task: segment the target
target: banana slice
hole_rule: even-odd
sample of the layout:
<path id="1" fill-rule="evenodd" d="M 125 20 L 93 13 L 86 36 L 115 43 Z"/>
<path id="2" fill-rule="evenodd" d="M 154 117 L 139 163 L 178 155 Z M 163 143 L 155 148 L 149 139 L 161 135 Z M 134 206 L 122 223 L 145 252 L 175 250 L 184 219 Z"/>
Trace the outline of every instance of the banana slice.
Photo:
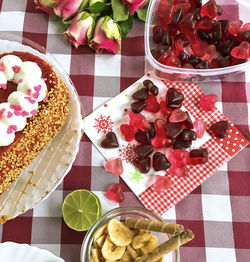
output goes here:
<path id="1" fill-rule="evenodd" d="M 143 235 L 138 235 L 133 239 L 132 246 L 135 249 L 140 249 L 143 254 L 145 254 L 151 252 L 157 245 L 158 239 L 155 235 L 149 234 L 141 234 Z"/>
<path id="2" fill-rule="evenodd" d="M 122 223 L 116 219 L 113 219 L 109 221 L 108 226 L 108 233 L 112 242 L 116 245 L 119 246 L 125 246 L 129 245 L 132 241 L 133 240 L 134 232 L 132 231 Z"/>
<path id="3" fill-rule="evenodd" d="M 135 260 L 138 256 L 138 254 L 137 253 L 131 245 L 128 245 L 127 247 L 127 251 L 132 259 Z"/>
<path id="4" fill-rule="evenodd" d="M 123 262 L 133 262 L 134 261 L 131 257 L 128 251 L 126 251 L 122 257 L 120 261 Z"/>
<path id="5" fill-rule="evenodd" d="M 96 240 L 102 236 L 102 235 L 106 236 L 107 234 L 107 224 L 104 225 L 98 229 L 97 230 L 94 234 L 93 237 L 94 245 L 96 241 Z"/>
<path id="6" fill-rule="evenodd" d="M 91 262 L 93 261 L 94 262 L 101 262 L 102 261 L 100 251 L 96 248 L 92 248 L 91 251 Z"/>
<path id="7" fill-rule="evenodd" d="M 100 236 L 97 240 L 96 238 L 95 245 L 96 246 L 101 248 L 103 245 L 106 238 L 106 237 L 107 236 L 104 235 Z"/>
<path id="8" fill-rule="evenodd" d="M 126 247 L 117 246 L 112 242 L 111 241 L 109 236 L 107 236 L 101 250 L 102 250 L 102 253 L 103 257 L 107 260 L 117 260 L 121 259 L 126 249 Z"/>

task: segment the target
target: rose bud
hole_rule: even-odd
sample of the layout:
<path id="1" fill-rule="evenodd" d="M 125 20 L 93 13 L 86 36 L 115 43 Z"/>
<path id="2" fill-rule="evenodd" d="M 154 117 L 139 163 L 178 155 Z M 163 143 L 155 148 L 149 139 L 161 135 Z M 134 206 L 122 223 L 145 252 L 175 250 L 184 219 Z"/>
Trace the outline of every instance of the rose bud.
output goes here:
<path id="1" fill-rule="evenodd" d="M 104 17 L 100 17 L 98 21 L 94 32 L 94 36 L 90 43 L 90 47 L 96 51 L 97 53 L 101 53 L 103 50 L 107 50 L 109 52 L 113 52 L 115 55 L 120 49 L 120 41 L 121 39 L 120 30 L 118 26 L 113 20 L 113 19 L 108 16 Z"/>
<path id="2" fill-rule="evenodd" d="M 66 38 L 77 48 L 80 45 L 87 45 L 92 38 L 93 33 L 95 26 L 95 19 L 87 12 L 81 12 L 73 19 L 68 29 L 65 33 Z"/>
<path id="3" fill-rule="evenodd" d="M 40 9 L 45 12 L 49 14 L 50 15 L 54 15 L 53 9 L 58 1 L 59 0 L 34 0 L 34 2 L 36 5 L 36 9 Z"/>
<path id="4" fill-rule="evenodd" d="M 59 0 L 59 2 L 57 4 L 54 8 L 54 13 L 58 16 L 62 18 L 63 20 L 64 21 L 72 16 L 77 13 L 78 10 L 80 9 L 80 10 L 84 8 L 88 2 L 88 0 Z"/>
<path id="5" fill-rule="evenodd" d="M 143 8 L 146 4 L 149 1 L 147 0 L 122 0 L 122 4 L 127 6 L 128 12 L 132 15 L 139 9 Z"/>

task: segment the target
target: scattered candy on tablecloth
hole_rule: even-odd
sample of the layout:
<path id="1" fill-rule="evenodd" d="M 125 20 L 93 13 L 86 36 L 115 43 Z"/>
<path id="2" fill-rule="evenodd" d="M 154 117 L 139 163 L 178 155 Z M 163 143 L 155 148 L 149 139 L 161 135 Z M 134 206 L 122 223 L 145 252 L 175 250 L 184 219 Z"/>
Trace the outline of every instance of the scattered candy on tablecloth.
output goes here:
<path id="1" fill-rule="evenodd" d="M 123 187 L 119 184 L 114 184 L 110 186 L 105 194 L 106 197 L 111 200 L 117 203 L 120 203 L 124 201 L 124 196 L 122 188 Z"/>
<path id="2" fill-rule="evenodd" d="M 104 167 L 105 170 L 115 175 L 116 176 L 120 176 L 123 172 L 123 167 L 121 158 L 116 158 L 105 162 Z"/>

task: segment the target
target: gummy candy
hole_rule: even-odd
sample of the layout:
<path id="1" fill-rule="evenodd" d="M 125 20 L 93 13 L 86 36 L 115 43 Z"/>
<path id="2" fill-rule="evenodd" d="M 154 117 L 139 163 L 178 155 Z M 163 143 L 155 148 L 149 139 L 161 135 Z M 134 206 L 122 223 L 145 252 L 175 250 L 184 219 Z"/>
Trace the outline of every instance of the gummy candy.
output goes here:
<path id="1" fill-rule="evenodd" d="M 141 88 L 141 89 L 135 92 L 132 96 L 132 98 L 136 100 L 143 101 L 147 99 L 148 97 L 148 90 L 145 88 Z"/>
<path id="2" fill-rule="evenodd" d="M 239 42 L 243 42 L 245 41 L 249 43 L 250 43 L 250 29 L 246 31 L 242 31 L 238 33 L 236 38 Z"/>
<path id="3" fill-rule="evenodd" d="M 160 109 L 161 113 L 165 116 L 170 116 L 173 110 L 174 109 L 168 108 L 167 109 L 166 105 L 165 101 L 161 101 L 160 104 Z"/>
<path id="4" fill-rule="evenodd" d="M 210 18 L 215 18 L 220 12 L 220 10 L 215 0 L 210 0 L 203 6 L 202 7 L 200 12 L 202 16 L 208 16 Z"/>
<path id="5" fill-rule="evenodd" d="M 190 151 L 189 157 L 188 164 L 192 165 L 205 164 L 207 161 L 208 163 L 208 156 L 209 154 L 206 148 L 202 148 L 198 149 L 195 149 Z"/>
<path id="6" fill-rule="evenodd" d="M 198 119 L 194 121 L 194 128 L 196 132 L 198 138 L 202 138 L 206 130 L 206 124 L 202 119 Z"/>
<path id="7" fill-rule="evenodd" d="M 248 23 L 244 24 L 241 28 L 240 31 L 246 31 L 250 30 L 250 23 Z"/>
<path id="8" fill-rule="evenodd" d="M 228 29 L 229 33 L 233 35 L 237 35 L 237 34 L 240 30 L 241 26 L 242 28 L 243 22 L 240 20 L 235 20 L 230 22 L 229 21 L 229 25 Z"/>
<path id="9" fill-rule="evenodd" d="M 248 42 L 244 41 L 245 42 L 241 42 L 239 46 L 234 47 L 231 52 L 231 55 L 236 58 L 241 59 L 246 59 L 250 58 L 250 44 Z"/>
<path id="10" fill-rule="evenodd" d="M 162 119 L 156 119 L 155 122 L 155 129 L 156 135 L 152 140 L 152 145 L 153 145 L 155 149 L 159 149 L 170 145 L 172 144 L 172 140 L 168 139 L 166 136 L 165 129 L 164 131 L 164 126 L 166 123 L 166 121 Z"/>
<path id="11" fill-rule="evenodd" d="M 218 99 L 217 95 L 213 94 L 207 94 L 209 95 L 202 96 L 199 101 L 200 107 L 207 112 L 209 111 L 213 111 L 215 108 L 215 104 L 218 100 Z"/>
<path id="12" fill-rule="evenodd" d="M 120 176 L 123 172 L 123 167 L 121 158 L 115 158 L 117 159 L 113 159 L 105 162 L 104 167 L 105 170 L 115 175 L 116 176 Z"/>
<path id="13" fill-rule="evenodd" d="M 153 159 L 153 167 L 155 171 L 165 170 L 169 168 L 170 168 L 171 164 L 170 163 L 164 154 L 160 153 L 161 152 L 156 152 L 155 154 L 154 152 Z"/>
<path id="14" fill-rule="evenodd" d="M 147 173 L 150 169 L 150 161 L 151 161 L 150 157 L 142 158 L 142 159 L 139 157 L 136 158 L 132 161 L 135 167 L 142 173 Z"/>
<path id="15" fill-rule="evenodd" d="M 117 203 L 120 203 L 124 201 L 124 197 L 122 187 L 120 184 L 113 184 L 113 185 L 109 187 L 109 188 L 105 194 L 106 197 L 111 200 Z"/>
<path id="16" fill-rule="evenodd" d="M 220 41 L 222 38 L 222 28 L 221 23 L 217 22 L 215 22 L 213 28 L 212 34 L 213 38 L 213 40 L 218 41 Z"/>
<path id="17" fill-rule="evenodd" d="M 182 130 L 182 126 L 181 123 L 168 123 L 164 125 L 164 128 L 166 132 L 166 137 L 170 139 L 174 139 L 180 134 Z"/>
<path id="18" fill-rule="evenodd" d="M 133 113 L 137 114 L 144 110 L 148 105 L 146 101 L 136 101 L 138 102 L 133 102 L 131 105 L 131 109 L 133 112 Z"/>
<path id="19" fill-rule="evenodd" d="M 211 125 L 211 130 L 217 138 L 225 138 L 227 135 L 227 131 L 229 128 L 229 124 L 226 120 L 222 120 L 222 121 L 217 122 Z"/>
<path id="20" fill-rule="evenodd" d="M 159 194 L 163 192 L 167 189 L 172 186 L 173 183 L 172 182 L 170 178 L 166 176 L 155 175 L 153 178 L 153 181 L 152 188 L 155 192 Z"/>
<path id="21" fill-rule="evenodd" d="M 168 30 L 165 30 L 162 37 L 162 44 L 165 45 L 171 46 L 171 40 L 170 35 Z"/>
<path id="22" fill-rule="evenodd" d="M 151 129 L 151 125 L 149 124 L 144 116 L 140 114 L 134 114 L 131 110 L 129 113 L 129 117 L 130 119 L 129 124 L 135 129 L 139 129 L 143 131 L 147 131 Z"/>
<path id="23" fill-rule="evenodd" d="M 171 167 L 181 168 L 185 167 L 188 161 L 189 157 L 189 152 L 188 152 L 184 150 L 179 149 L 175 149 L 168 157 L 168 161 L 171 163 Z"/>
<path id="24" fill-rule="evenodd" d="M 159 5 L 158 14 L 158 25 L 162 26 L 162 27 L 164 30 L 171 21 L 174 9 L 173 3 L 172 0 L 162 0 Z"/>
<path id="25" fill-rule="evenodd" d="M 134 128 L 131 126 L 127 124 L 123 124 L 120 126 L 120 130 L 121 134 L 126 141 L 131 142 L 134 138 Z"/>
<path id="26" fill-rule="evenodd" d="M 141 158 L 144 158 L 148 156 L 152 153 L 154 149 L 152 145 L 151 144 L 149 145 L 139 145 L 134 148 L 135 153 Z"/>
<path id="27" fill-rule="evenodd" d="M 145 111 L 151 112 L 153 113 L 157 113 L 160 109 L 160 105 L 157 100 L 157 98 L 153 95 L 148 95 L 147 101 L 146 99 L 145 101 L 147 104 L 146 108 L 145 106 Z"/>
<path id="28" fill-rule="evenodd" d="M 180 109 L 176 109 L 174 110 L 173 110 L 170 116 L 169 121 L 170 122 L 182 122 L 186 120 L 188 116 L 186 115 L 188 114 Z"/>
<path id="29" fill-rule="evenodd" d="M 206 48 L 204 56 L 200 59 L 204 60 L 202 61 L 207 60 L 210 64 L 212 61 L 212 60 L 216 58 L 216 46 L 214 45 L 208 45 Z"/>
<path id="30" fill-rule="evenodd" d="M 116 148 L 120 146 L 119 145 L 117 139 L 117 138 L 114 132 L 108 132 L 105 137 L 101 142 L 101 147 L 104 148 L 108 149 L 112 148 Z"/>
<path id="31" fill-rule="evenodd" d="M 184 51 L 183 41 L 181 39 L 177 39 L 175 42 L 175 46 L 176 54 L 178 57 L 180 54 L 181 53 Z"/>
<path id="32" fill-rule="evenodd" d="M 183 122 L 183 128 L 192 129 L 194 128 L 194 125 L 192 120 L 188 112 L 186 110 L 187 115 L 187 119 Z"/>

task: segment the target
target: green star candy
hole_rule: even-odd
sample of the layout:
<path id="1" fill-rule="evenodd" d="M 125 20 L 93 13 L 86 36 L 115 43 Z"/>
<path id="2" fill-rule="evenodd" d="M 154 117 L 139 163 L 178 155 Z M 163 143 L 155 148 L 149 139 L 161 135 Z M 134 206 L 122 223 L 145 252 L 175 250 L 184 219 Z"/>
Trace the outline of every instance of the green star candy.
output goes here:
<path id="1" fill-rule="evenodd" d="M 135 180 L 137 183 L 137 185 L 142 178 L 143 180 L 143 177 L 141 173 L 137 170 L 136 170 L 133 172 L 128 173 L 131 174 L 131 180 Z"/>

